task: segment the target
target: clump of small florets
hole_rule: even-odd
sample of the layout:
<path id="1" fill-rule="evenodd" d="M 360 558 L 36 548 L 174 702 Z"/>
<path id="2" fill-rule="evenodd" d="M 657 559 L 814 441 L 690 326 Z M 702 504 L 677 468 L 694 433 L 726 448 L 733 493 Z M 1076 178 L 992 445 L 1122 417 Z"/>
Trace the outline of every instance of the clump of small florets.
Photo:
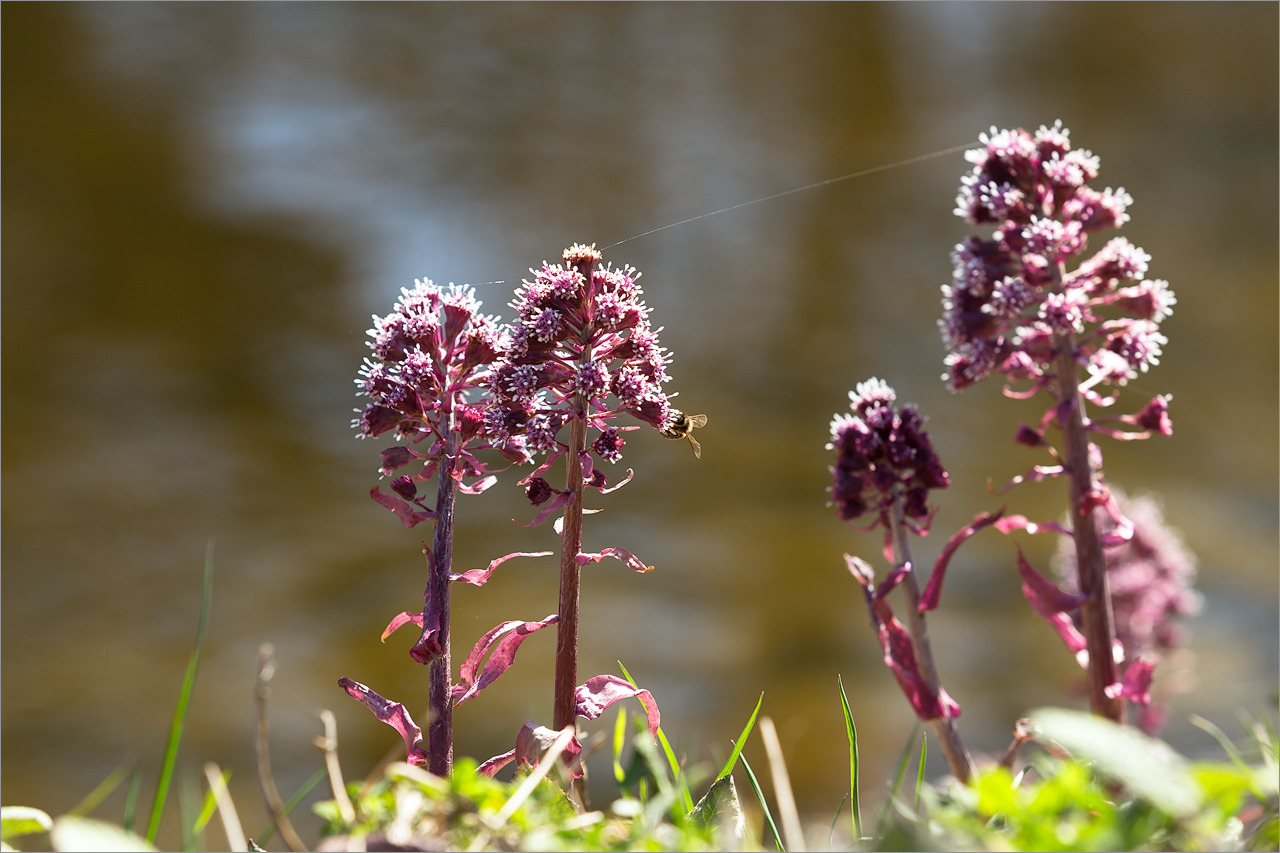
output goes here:
<path id="1" fill-rule="evenodd" d="M 870 512 L 878 515 L 871 525 L 882 524 L 889 529 L 889 511 L 898 495 L 904 496 L 904 515 L 926 528 L 931 512 L 927 504 L 929 490 L 949 486 L 949 477 L 933 449 L 922 419 L 912 405 L 894 406 L 896 395 L 893 389 L 881 380 L 873 378 L 858 385 L 849 395 L 852 414 L 836 414 L 830 424 L 831 440 L 826 449 L 837 451 L 837 461 L 833 469 L 833 503 L 841 520 L 852 521 Z"/>
<path id="2" fill-rule="evenodd" d="M 1051 129 L 1043 126 L 1033 135 L 1024 130 L 995 130 L 980 136 L 984 146 L 966 153 L 974 168 L 962 181 L 955 212 L 975 225 L 995 225 L 991 239 L 972 236 L 953 250 L 953 280 L 942 288 L 944 315 L 939 324 L 948 351 L 946 381 L 957 391 L 998 372 L 1016 381 L 1030 380 L 1037 389 L 1049 383 L 1063 336 L 1074 335 L 1078 358 L 1091 375 L 1081 386 L 1088 400 L 1107 403 L 1094 388 L 1100 385 L 1123 385 L 1158 362 L 1165 339 L 1158 324 L 1170 314 L 1176 301 L 1166 281 L 1145 279 L 1150 255 L 1118 236 L 1068 272 L 1066 266 L 1085 251 L 1090 233 L 1124 225 L 1132 198 L 1122 189 L 1098 192 L 1087 185 L 1098 175 L 1099 159 L 1089 151 L 1071 148 L 1068 130 L 1057 121 Z"/>
<path id="3" fill-rule="evenodd" d="M 486 414 L 486 427 L 497 446 L 518 446 L 526 455 L 565 447 L 558 437 L 562 427 L 575 417 L 585 417 L 599 435 L 587 445 L 602 461 L 618 462 L 624 442 L 608 421 L 625 413 L 659 429 L 668 428 L 675 415 L 661 386 L 668 381 L 667 368 L 670 358 L 650 324 L 635 268 L 598 267 L 601 255 L 594 247 L 577 244 L 564 251 L 562 264 L 543 264 L 523 285 L 512 304 L 517 316 L 488 381 L 492 401 Z"/>
<path id="4" fill-rule="evenodd" d="M 481 408 L 467 402 L 468 394 L 481 391 L 487 382 L 487 375 L 504 343 L 495 318 L 483 314 L 471 288 L 451 285 L 444 289 L 425 279 L 416 281 L 413 289 L 404 289 L 391 314 L 373 317 L 374 325 L 369 331 L 372 357 L 366 359 L 356 383 L 360 394 L 371 400 L 352 424 L 365 439 L 391 432 L 412 444 L 434 439 L 425 453 L 407 446 L 384 450 L 382 470 L 385 476 L 414 459 L 424 460 L 424 472 L 412 479 L 430 478 L 444 449 L 450 429 L 457 432 L 463 444 L 482 433 L 485 425 Z M 483 466 L 465 452 L 460 459 L 460 474 L 481 474 Z M 392 488 L 410 500 L 412 483 L 401 477 Z"/>

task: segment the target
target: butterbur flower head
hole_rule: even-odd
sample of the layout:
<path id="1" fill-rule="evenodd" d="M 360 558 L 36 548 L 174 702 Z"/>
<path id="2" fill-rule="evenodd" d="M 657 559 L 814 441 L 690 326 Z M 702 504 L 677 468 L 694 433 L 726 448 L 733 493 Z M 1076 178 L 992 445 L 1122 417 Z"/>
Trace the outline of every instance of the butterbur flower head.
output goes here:
<path id="1" fill-rule="evenodd" d="M 675 416 L 662 386 L 668 379 L 669 354 L 658 342 L 657 331 L 650 324 L 635 268 L 600 266 L 601 256 L 594 246 L 576 244 L 564 251 L 561 264 L 544 264 L 525 281 L 511 304 L 518 316 L 490 375 L 489 386 L 492 397 L 485 420 L 498 446 L 522 438 L 528 452 L 548 452 L 562 445 L 559 432 L 571 420 L 584 417 L 597 434 L 587 445 L 602 461 L 618 462 L 624 442 L 609 421 L 625 413 L 659 429 L 669 428 Z"/>
<path id="2" fill-rule="evenodd" d="M 909 519 L 922 520 L 929 517 L 928 490 L 947 487 L 949 476 L 936 456 L 927 433 L 923 429 L 923 420 L 911 405 L 895 407 L 896 393 L 884 381 L 873 378 L 860 384 L 849 394 L 851 414 L 835 414 L 830 426 L 831 441 L 826 447 L 838 453 L 833 469 L 833 503 L 841 520 L 852 521 L 869 512 L 877 512 L 875 523 L 888 524 L 888 510 L 899 496 L 904 497 L 904 513 Z"/>
<path id="3" fill-rule="evenodd" d="M 1088 399 L 1099 401 L 1097 385 L 1122 385 L 1157 362 L 1165 339 L 1157 330 L 1176 302 L 1166 280 L 1145 280 L 1150 256 L 1119 236 L 1069 270 L 1086 249 L 1090 234 L 1125 224 L 1132 199 L 1123 189 L 1098 191 L 1088 185 L 1099 174 L 1099 158 L 1087 150 L 1071 149 L 1070 132 L 1058 122 L 1033 134 L 1023 130 L 992 130 L 980 136 L 983 146 L 965 154 L 974 167 L 962 180 L 955 212 L 975 225 L 995 226 L 991 238 L 971 237 L 952 251 L 953 280 L 943 287 L 943 318 L 938 322 L 947 351 L 945 379 L 953 390 L 962 389 L 995 373 L 1038 383 L 1051 374 L 1065 340 L 1074 340 L 1076 358 L 1091 374 L 1082 386 Z"/>
<path id="4" fill-rule="evenodd" d="M 480 305 L 470 287 L 439 287 L 428 280 L 418 280 L 413 289 L 404 289 L 391 314 L 375 317 L 369 344 L 374 358 L 367 359 L 356 382 L 359 394 L 372 400 L 353 423 L 363 437 L 373 437 L 395 429 L 397 436 L 419 440 L 433 434 L 439 439 L 450 429 L 451 419 L 457 413 L 457 427 L 475 434 L 478 423 L 476 411 L 464 411 L 465 392 L 482 387 L 489 366 L 495 359 L 502 340 L 494 318 L 479 313 Z"/>

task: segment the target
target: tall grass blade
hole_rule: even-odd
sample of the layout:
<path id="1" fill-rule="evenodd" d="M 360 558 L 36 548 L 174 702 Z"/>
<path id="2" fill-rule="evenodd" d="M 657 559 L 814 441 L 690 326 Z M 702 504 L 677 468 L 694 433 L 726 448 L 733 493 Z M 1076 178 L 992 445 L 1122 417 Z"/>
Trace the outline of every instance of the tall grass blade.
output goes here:
<path id="1" fill-rule="evenodd" d="M 736 742 L 730 756 L 722 769 L 714 781 L 719 781 L 732 772 L 744 745 L 754 726 L 764 698 L 764 692 L 762 692 L 752 713 L 747 723 Z"/>
<path id="2" fill-rule="evenodd" d="M 907 766 L 913 749 L 915 740 L 921 729 L 920 722 L 917 718 L 908 739 L 902 751 L 888 796 L 878 821 L 877 834 L 883 836 L 887 830 L 887 822 L 893 809 L 893 803 L 899 792 L 904 780 Z"/>
<path id="3" fill-rule="evenodd" d="M 627 717 L 626 707 L 620 706 L 613 733 L 613 773 L 617 782 L 621 783 L 625 777 L 625 771 L 621 763 L 621 754 L 625 744 L 625 732 Z"/>
<path id="4" fill-rule="evenodd" d="M 680 764 L 661 726 L 658 727 L 657 736 L 669 765 L 673 776 L 680 791 L 682 801 L 685 807 L 685 814 L 693 810 L 695 804 Z M 639 687 L 621 661 L 617 661 L 624 676 L 633 687 Z"/>
<path id="5" fill-rule="evenodd" d="M 849 795 L 845 794 L 840 803 L 831 824 L 829 839 L 829 849 L 833 849 L 834 841 L 834 834 L 837 823 L 845 802 L 849 800 Z"/>
<path id="6" fill-rule="evenodd" d="M 213 548 L 211 541 L 206 550 L 201 604 L 195 646 L 189 660 L 186 674 L 171 723 L 166 749 L 146 836 L 147 841 L 154 844 L 162 817 L 175 766 L 193 689 L 198 671 L 201 654 L 205 639 L 211 604 L 212 590 Z"/>
<path id="7" fill-rule="evenodd" d="M 842 682 L 842 677 L 838 675 L 838 685 L 849 747 L 850 763 L 850 802 L 855 843 L 863 837 L 860 804 L 859 781 L 859 756 L 856 727 Z"/>
<path id="8" fill-rule="evenodd" d="M 920 795 L 924 780 L 927 751 L 927 731 L 922 734 L 920 758 L 915 792 L 914 809 L 918 815 L 919 812 Z"/>
<path id="9" fill-rule="evenodd" d="M 127 758 L 119 765 L 92 791 L 77 805 L 66 814 L 74 816 L 87 816 L 115 791 L 118 786 L 122 783 L 136 763 L 136 759 L 132 756 Z"/>
<path id="10" fill-rule="evenodd" d="M 1251 772 L 1235 745 L 1220 728 L 1210 721 L 1193 713 L 1190 718 L 1190 722 L 1212 736 L 1224 750 L 1234 765 L 1246 773 Z"/>
<path id="11" fill-rule="evenodd" d="M 122 820 L 123 829 L 133 832 L 136 816 L 136 808 L 141 779 L 141 768 L 135 764 L 126 799 Z"/>
<path id="12" fill-rule="evenodd" d="M 193 827 L 193 831 L 198 834 L 203 832 L 217 810 L 217 793 L 211 785 L 204 798 L 201 809 Z M 229 770 L 221 773 L 222 783 L 224 787 L 232 774 Z"/>
<path id="13" fill-rule="evenodd" d="M 756 777 L 744 754 L 740 759 L 742 763 L 750 784 L 761 806 L 766 823 L 770 830 L 777 849 L 780 853 L 786 853 L 786 849 Z"/>
<path id="14" fill-rule="evenodd" d="M 314 788 L 318 783 L 326 778 L 328 774 L 327 769 L 320 769 L 283 805 L 281 812 L 282 816 L 287 816 Z M 277 821 L 272 821 L 260 836 L 256 838 L 256 843 L 260 846 L 266 844 L 277 830 Z"/>

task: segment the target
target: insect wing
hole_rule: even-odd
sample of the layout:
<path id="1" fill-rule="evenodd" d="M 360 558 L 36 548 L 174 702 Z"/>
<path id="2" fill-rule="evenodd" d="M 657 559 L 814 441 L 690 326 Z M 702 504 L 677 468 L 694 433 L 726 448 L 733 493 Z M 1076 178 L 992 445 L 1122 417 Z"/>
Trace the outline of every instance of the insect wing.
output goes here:
<path id="1" fill-rule="evenodd" d="M 686 437 L 692 446 L 696 458 L 700 459 L 701 453 L 700 443 L 690 434 L 686 434 Z"/>
<path id="2" fill-rule="evenodd" d="M 699 414 L 697 415 L 687 416 L 688 426 L 689 429 L 706 427 L 707 421 L 707 416 L 704 414 Z"/>

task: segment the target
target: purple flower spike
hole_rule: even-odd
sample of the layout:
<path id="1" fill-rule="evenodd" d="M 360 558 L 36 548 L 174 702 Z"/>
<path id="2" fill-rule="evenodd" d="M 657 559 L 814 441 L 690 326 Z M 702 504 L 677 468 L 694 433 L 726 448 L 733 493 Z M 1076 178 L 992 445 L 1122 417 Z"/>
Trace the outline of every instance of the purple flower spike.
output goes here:
<path id="1" fill-rule="evenodd" d="M 338 683 L 349 695 L 369 708 L 379 720 L 389 725 L 400 733 L 405 743 L 408 763 L 418 766 L 425 766 L 428 762 L 428 753 L 422 746 L 422 731 L 402 704 L 385 699 L 365 686 L 346 677 L 341 677 Z"/>
<path id="2" fill-rule="evenodd" d="M 882 525 L 889 530 L 889 509 L 900 494 L 904 496 L 905 515 L 926 530 L 932 513 L 927 504 L 928 491 L 949 486 L 949 477 L 934 451 L 927 432 L 922 429 L 923 420 L 911 405 L 894 408 L 895 391 L 881 380 L 873 378 L 858 385 L 849 395 L 852 415 L 835 414 L 830 426 L 831 440 L 826 449 L 837 451 L 837 461 L 833 469 L 833 503 L 841 520 L 852 521 L 869 512 L 877 513 L 872 526 Z"/>
<path id="3" fill-rule="evenodd" d="M 632 267 L 597 267 L 601 257 L 594 247 L 577 244 L 564 251 L 563 264 L 544 264 L 524 283 L 511 304 L 518 314 L 488 381 L 493 397 L 485 419 L 497 443 L 523 439 L 528 452 L 548 452 L 564 446 L 559 436 L 563 427 L 580 414 L 572 406 L 576 395 L 586 402 L 589 423 L 599 434 L 587 445 L 596 456 L 613 464 L 620 460 L 624 441 L 609 420 L 626 413 L 659 429 L 669 429 L 677 415 L 662 390 L 670 360 L 648 321 L 649 310 L 643 301 L 637 273 Z M 583 465 L 588 480 L 592 471 L 589 460 Z"/>

